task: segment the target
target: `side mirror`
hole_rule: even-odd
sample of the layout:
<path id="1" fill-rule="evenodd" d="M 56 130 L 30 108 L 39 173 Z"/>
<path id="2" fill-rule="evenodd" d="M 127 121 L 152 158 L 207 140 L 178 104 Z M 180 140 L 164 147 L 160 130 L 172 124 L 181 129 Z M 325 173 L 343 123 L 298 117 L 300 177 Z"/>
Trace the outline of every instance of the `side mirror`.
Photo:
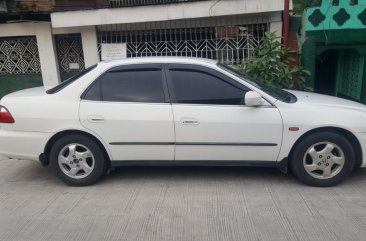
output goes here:
<path id="1" fill-rule="evenodd" d="M 263 104 L 263 100 L 261 96 L 261 95 L 254 91 L 250 91 L 246 93 L 244 98 L 244 102 L 246 106 L 253 106 L 253 107 L 257 106 L 261 106 Z"/>

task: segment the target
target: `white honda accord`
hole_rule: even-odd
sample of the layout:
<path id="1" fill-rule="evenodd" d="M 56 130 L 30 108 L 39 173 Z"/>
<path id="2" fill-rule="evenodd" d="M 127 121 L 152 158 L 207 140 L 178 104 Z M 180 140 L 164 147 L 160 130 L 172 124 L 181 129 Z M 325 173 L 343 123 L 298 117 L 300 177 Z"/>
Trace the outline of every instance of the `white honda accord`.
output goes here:
<path id="1" fill-rule="evenodd" d="M 138 58 L 107 62 L 101 62 L 76 76 L 47 91 L 42 87 L 19 91 L 6 96 L 0 101 L 0 154 L 15 159 L 39 160 L 44 166 L 50 164 L 61 179 L 68 184 L 78 186 L 89 185 L 97 182 L 110 167 L 133 165 L 199 165 L 264 166 L 277 167 L 286 173 L 288 166 L 302 182 L 314 186 L 333 186 L 344 180 L 356 167 L 366 167 L 366 106 L 355 102 L 318 94 L 274 89 L 258 83 L 215 61 L 185 58 Z"/>

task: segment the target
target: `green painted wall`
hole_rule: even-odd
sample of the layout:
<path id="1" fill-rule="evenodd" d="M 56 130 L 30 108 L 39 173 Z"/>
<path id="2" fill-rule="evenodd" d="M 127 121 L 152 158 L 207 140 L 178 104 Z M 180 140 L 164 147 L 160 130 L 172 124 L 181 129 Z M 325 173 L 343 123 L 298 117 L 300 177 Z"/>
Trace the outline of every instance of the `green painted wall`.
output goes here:
<path id="1" fill-rule="evenodd" d="M 301 47 L 301 63 L 313 74 L 307 80 L 309 85 L 315 87 L 315 91 L 325 91 L 329 94 L 343 94 L 366 104 L 366 69 L 363 58 L 366 58 L 366 0 L 338 0 L 340 1 L 329 0 L 317 1 L 322 5 L 308 8 L 303 14 L 302 30 L 299 37 L 299 44 Z M 346 55 L 343 53 L 352 53 L 356 53 L 349 58 L 354 62 L 350 63 L 350 60 L 344 59 Z M 338 61 L 336 66 L 334 61 Z M 334 60 L 329 58 L 333 56 Z M 344 87 L 340 90 L 340 86 Z"/>
<path id="2" fill-rule="evenodd" d="M 62 72 L 60 73 L 61 81 L 64 81 L 73 76 L 79 73 L 80 72 Z"/>
<path id="3" fill-rule="evenodd" d="M 4 96 L 10 93 L 20 90 L 29 88 L 42 86 L 43 84 L 41 73 L 35 73 L 33 74 L 1 74 L 0 77 L 0 99 Z M 77 74 L 79 72 L 72 72 L 68 73 L 60 73 L 61 79 L 63 81 Z"/>
<path id="4" fill-rule="evenodd" d="M 4 97 L 3 96 L 12 92 L 28 88 L 37 87 L 42 86 L 43 84 L 42 77 L 40 73 L 38 74 L 1 74 L 0 77 L 0 98 Z"/>
<path id="5" fill-rule="evenodd" d="M 366 54 L 366 28 L 364 29 L 356 29 L 334 30 L 312 31 L 307 32 L 302 36 L 301 59 L 302 65 L 306 67 L 313 74 L 307 78 L 308 85 L 314 87 L 316 66 L 315 65 L 317 56 L 321 55 L 324 51 L 334 49 L 353 49 L 357 50 L 361 54 Z"/>
<path id="6" fill-rule="evenodd" d="M 308 31 L 339 30 L 340 29 L 366 29 L 366 0 L 359 0 L 357 4 L 351 3 L 357 1 L 345 0 L 339 0 L 338 5 L 334 3 L 334 0 L 322 0 L 322 3 L 320 7 L 312 7 L 307 9 L 306 14 L 306 18 L 308 21 L 305 27 L 307 32 Z"/>

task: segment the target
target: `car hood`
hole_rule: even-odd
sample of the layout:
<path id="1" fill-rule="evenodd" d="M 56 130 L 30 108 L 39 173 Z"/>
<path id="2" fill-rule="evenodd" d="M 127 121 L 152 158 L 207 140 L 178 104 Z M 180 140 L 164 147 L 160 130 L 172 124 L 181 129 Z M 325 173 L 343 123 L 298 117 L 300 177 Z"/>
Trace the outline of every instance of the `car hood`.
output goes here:
<path id="1" fill-rule="evenodd" d="M 297 103 L 302 104 L 304 104 L 320 106 L 337 107 L 342 108 L 354 109 L 366 111 L 366 105 L 353 101 L 331 96 L 326 95 L 307 92 L 298 91 L 286 90 L 289 92 L 293 94 L 297 97 Z"/>

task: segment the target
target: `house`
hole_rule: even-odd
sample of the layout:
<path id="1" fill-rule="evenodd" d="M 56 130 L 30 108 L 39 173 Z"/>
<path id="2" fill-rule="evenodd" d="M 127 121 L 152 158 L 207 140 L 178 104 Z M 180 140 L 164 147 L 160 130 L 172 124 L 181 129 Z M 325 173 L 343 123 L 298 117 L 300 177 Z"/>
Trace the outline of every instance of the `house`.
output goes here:
<path id="1" fill-rule="evenodd" d="M 56 85 L 65 79 L 101 60 L 147 56 L 187 56 L 217 59 L 221 62 L 229 64 L 239 63 L 250 57 L 252 51 L 260 43 L 265 31 L 275 31 L 282 35 L 282 14 L 284 7 L 284 0 L 91 0 L 80 0 L 76 1 L 66 0 L 0 0 L 0 36 L 0 96 L 12 91 L 28 87 L 43 85 L 47 88 Z"/>
<path id="2" fill-rule="evenodd" d="M 301 63 L 313 73 L 308 79 L 309 85 L 314 87 L 315 92 L 342 97 L 360 102 L 366 104 L 366 1 L 356 0 L 321 0 L 319 6 L 310 7 L 304 13 L 302 20 L 302 24 L 298 24 L 295 31 L 298 33 L 299 45 L 301 52 Z"/>

